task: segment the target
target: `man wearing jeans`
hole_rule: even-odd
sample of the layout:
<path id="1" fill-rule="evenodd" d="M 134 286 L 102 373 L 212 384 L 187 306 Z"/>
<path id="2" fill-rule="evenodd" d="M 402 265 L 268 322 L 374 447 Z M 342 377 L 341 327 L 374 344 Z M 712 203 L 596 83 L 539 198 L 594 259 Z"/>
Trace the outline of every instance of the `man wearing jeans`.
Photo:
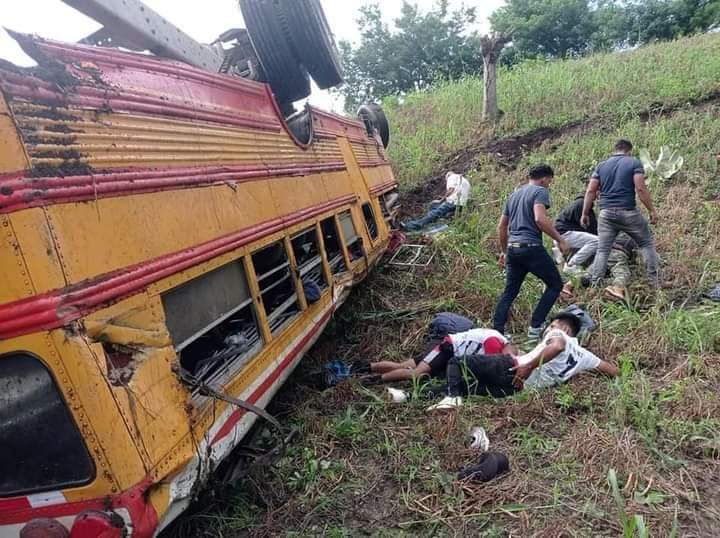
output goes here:
<path id="1" fill-rule="evenodd" d="M 548 188 L 554 176 L 554 170 L 549 165 L 540 165 L 529 169 L 529 182 L 512 193 L 507 202 L 497 227 L 501 250 L 500 264 L 506 266 L 506 286 L 496 308 L 494 319 L 494 329 L 503 335 L 511 306 L 517 296 L 528 273 L 533 274 L 545 283 L 546 288 L 532 316 L 531 323 L 528 333 L 529 339 L 538 339 L 542 332 L 542 327 L 549 312 L 561 293 L 563 282 L 555 264 L 543 245 L 542 238 L 543 232 L 556 241 L 563 252 L 568 250 L 567 243 L 560 235 L 547 215 L 547 210 L 550 206 L 550 198 Z"/>
<path id="2" fill-rule="evenodd" d="M 446 175 L 446 193 L 442 200 L 432 202 L 428 213 L 422 218 L 401 223 L 401 227 L 407 231 L 417 231 L 441 218 L 448 217 L 454 215 L 457 207 L 464 207 L 467 203 L 469 198 L 471 187 L 469 181 L 463 176 L 450 171 Z"/>
<path id="3" fill-rule="evenodd" d="M 647 220 L 642 215 L 636 204 L 636 193 L 649 212 L 651 224 L 655 224 L 657 218 L 650 193 L 646 185 L 643 165 L 639 160 L 631 156 L 632 144 L 626 140 L 619 140 L 615 146 L 615 152 L 610 158 L 599 165 L 591 177 L 584 200 L 582 223 L 586 228 L 591 220 L 589 216 L 596 198 L 600 195 L 599 205 L 601 209 L 598 219 L 598 248 L 590 275 L 591 284 L 597 284 L 606 274 L 609 256 L 618 234 L 623 231 L 636 242 L 645 260 L 646 274 L 651 286 L 658 288 L 658 259 L 653 235 Z"/>

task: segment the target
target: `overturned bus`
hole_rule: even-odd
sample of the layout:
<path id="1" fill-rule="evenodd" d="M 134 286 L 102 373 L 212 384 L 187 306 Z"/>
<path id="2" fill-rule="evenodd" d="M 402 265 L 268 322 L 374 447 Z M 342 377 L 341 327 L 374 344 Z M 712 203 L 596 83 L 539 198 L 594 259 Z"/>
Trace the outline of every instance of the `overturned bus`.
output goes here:
<path id="1" fill-rule="evenodd" d="M 388 243 L 396 185 L 382 143 L 387 141 L 387 126 L 378 107 L 368 107 L 359 121 L 308 107 L 295 113 L 290 100 L 278 98 L 277 64 L 264 60 L 263 38 L 274 13 L 259 13 L 264 22 L 258 30 L 255 9 L 284 4 L 247 0 L 242 2 L 248 33 L 236 34 L 238 45 L 210 67 L 183 56 L 183 42 L 159 51 L 153 43 L 139 43 L 138 52 L 88 44 L 66 44 L 25 35 L 13 35 L 38 66 L 24 69 L 0 63 L 0 440 L 0 538 L 12 538 L 40 529 L 38 536 L 153 536 L 178 515 L 219 464 L 230 457 L 258 416 L 247 409 L 264 408 L 358 281 L 375 265 Z M 159 40 L 167 29 L 148 8 L 141 11 L 154 33 L 129 19 L 142 2 L 107 0 L 72 0 L 105 24 L 104 33 Z M 327 28 L 318 1 L 293 2 L 309 11 L 319 36 Z M 248 34 L 255 56 L 247 59 L 247 42 Z M 241 75 L 263 71 L 261 78 Z"/>

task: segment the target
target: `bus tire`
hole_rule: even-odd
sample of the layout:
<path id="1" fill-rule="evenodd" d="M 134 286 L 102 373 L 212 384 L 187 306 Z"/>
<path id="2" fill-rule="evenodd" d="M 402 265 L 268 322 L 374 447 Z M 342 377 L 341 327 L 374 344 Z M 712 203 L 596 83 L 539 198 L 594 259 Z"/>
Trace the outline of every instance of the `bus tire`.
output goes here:
<path id="1" fill-rule="evenodd" d="M 293 48 L 287 37 L 284 28 L 282 9 L 272 0 L 240 0 L 240 6 L 251 42 L 261 65 L 266 75 L 266 80 L 270 85 L 279 103 L 284 104 L 290 103 L 307 97 L 311 91 L 309 76 L 306 70 L 293 52 Z"/>
<path id="2" fill-rule="evenodd" d="M 337 47 L 334 38 L 319 0 L 283 0 L 283 6 L 287 31 L 297 56 L 310 73 L 320 89 L 325 89 L 339 85 L 343 82 L 343 71 Z"/>
<path id="3" fill-rule="evenodd" d="M 370 103 L 361 106 L 358 110 L 357 115 L 367 124 L 369 122 L 372 127 L 378 131 L 384 148 L 388 148 L 390 136 L 389 124 L 386 116 L 381 106 L 374 103 Z"/>

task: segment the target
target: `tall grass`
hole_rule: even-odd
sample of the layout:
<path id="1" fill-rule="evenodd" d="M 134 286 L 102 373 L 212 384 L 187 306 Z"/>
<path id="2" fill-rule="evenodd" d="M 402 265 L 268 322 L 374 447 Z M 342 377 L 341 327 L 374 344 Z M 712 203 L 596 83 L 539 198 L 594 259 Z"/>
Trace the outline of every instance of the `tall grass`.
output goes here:
<path id="1" fill-rule="evenodd" d="M 527 132 L 543 126 L 555 127 L 596 118 L 626 120 L 647 110 L 681 105 L 688 101 L 701 99 L 720 90 L 720 35 L 710 34 L 659 44 L 621 53 L 597 55 L 574 61 L 533 61 L 500 71 L 498 86 L 500 108 L 506 113 L 493 134 L 481 124 L 483 84 L 480 79 L 469 77 L 458 81 L 440 83 L 431 90 L 408 95 L 403 99 L 386 99 L 385 106 L 395 136 L 389 151 L 401 184 L 412 187 L 428 177 L 450 154 L 484 138 Z"/>

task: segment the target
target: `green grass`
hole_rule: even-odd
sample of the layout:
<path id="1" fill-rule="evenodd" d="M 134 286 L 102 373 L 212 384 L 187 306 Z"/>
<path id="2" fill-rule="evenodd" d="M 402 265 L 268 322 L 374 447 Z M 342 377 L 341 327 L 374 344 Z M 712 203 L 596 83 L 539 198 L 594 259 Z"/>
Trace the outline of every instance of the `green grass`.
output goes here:
<path id="1" fill-rule="evenodd" d="M 470 77 L 459 81 L 440 84 L 428 91 L 407 95 L 400 101 L 387 98 L 385 105 L 393 133 L 393 141 L 389 151 L 398 177 L 404 186 L 411 187 L 427 179 L 450 154 L 478 141 L 489 137 L 528 132 L 540 127 L 560 127 L 571 123 L 606 118 L 622 122 L 645 111 L 681 105 L 692 100 L 699 100 L 720 90 L 720 35 L 712 34 L 659 44 L 620 54 L 604 54 L 573 61 L 529 62 L 508 70 L 500 70 L 498 86 L 500 108 L 505 112 L 504 118 L 493 134 L 481 125 L 483 81 Z"/>

